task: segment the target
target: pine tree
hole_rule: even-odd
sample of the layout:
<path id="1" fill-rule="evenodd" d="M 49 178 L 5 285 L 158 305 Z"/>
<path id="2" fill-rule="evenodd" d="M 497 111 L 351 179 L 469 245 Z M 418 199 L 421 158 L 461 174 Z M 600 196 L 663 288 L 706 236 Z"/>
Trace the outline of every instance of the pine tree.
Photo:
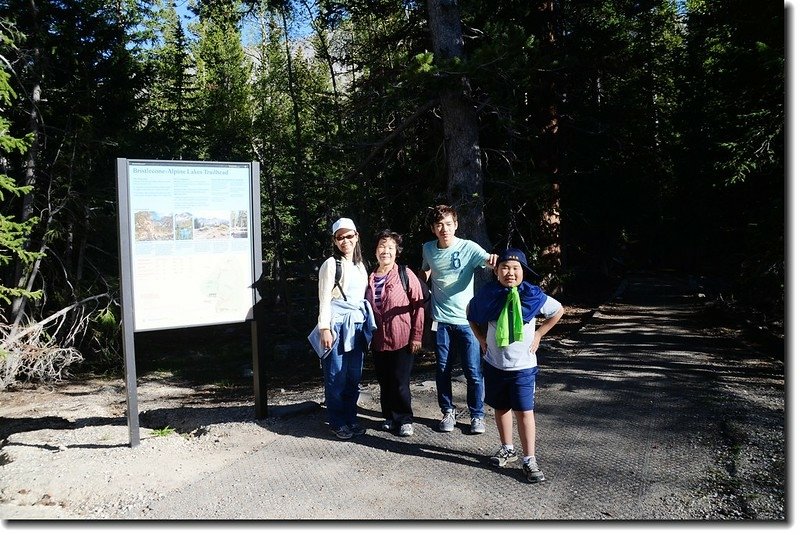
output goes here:
<path id="1" fill-rule="evenodd" d="M 160 0 L 148 21 L 150 27 L 152 44 L 147 50 L 146 59 L 150 76 L 147 97 L 146 118 L 140 130 L 139 156 L 154 159 L 171 159 L 194 160 L 199 158 L 197 148 L 199 137 L 202 127 L 198 118 L 198 94 L 196 83 L 194 60 L 185 28 L 177 13 L 174 0 L 170 0 L 165 7 Z"/>
<path id="2" fill-rule="evenodd" d="M 247 60 L 241 40 L 239 2 L 234 0 L 202 4 L 195 31 L 197 38 L 194 48 L 194 56 L 196 60 L 199 116 L 202 126 L 200 134 L 200 149 L 198 155 L 201 159 L 224 161 L 249 161 L 251 153 L 251 121 L 250 94 L 251 66 Z"/>
<path id="3" fill-rule="evenodd" d="M 34 217 L 21 221 L 16 221 L 6 208 L 7 195 L 19 196 L 30 193 L 32 186 L 18 186 L 13 178 L 5 173 L 9 163 L 7 156 L 13 152 L 24 153 L 30 146 L 30 136 L 16 137 L 10 133 L 11 122 L 6 116 L 6 108 L 15 104 L 17 95 L 9 83 L 11 75 L 7 67 L 8 61 L 4 54 L 0 53 L 0 202 L 4 206 L 0 216 L 0 272 L 4 275 L 0 280 L 0 323 L 5 323 L 7 316 L 1 312 L 17 298 L 37 299 L 41 297 L 41 290 L 32 291 L 15 285 L 16 280 L 7 273 L 8 267 L 19 261 L 25 268 L 44 256 L 42 253 L 28 251 L 29 237 L 33 228 L 38 220 Z M 21 38 L 11 23 L 0 19 L 0 50 L 15 47 L 15 41 Z"/>

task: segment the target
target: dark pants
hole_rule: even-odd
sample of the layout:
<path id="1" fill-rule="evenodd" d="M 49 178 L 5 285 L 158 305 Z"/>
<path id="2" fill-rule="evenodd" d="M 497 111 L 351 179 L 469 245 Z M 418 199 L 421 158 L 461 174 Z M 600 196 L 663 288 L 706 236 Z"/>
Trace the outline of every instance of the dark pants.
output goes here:
<path id="1" fill-rule="evenodd" d="M 375 369 L 380 388 L 380 398 L 381 408 L 384 419 L 393 421 L 398 426 L 408 423 L 412 423 L 413 415 L 411 406 L 410 375 L 414 358 L 406 346 L 400 350 L 390 351 L 374 351 Z"/>

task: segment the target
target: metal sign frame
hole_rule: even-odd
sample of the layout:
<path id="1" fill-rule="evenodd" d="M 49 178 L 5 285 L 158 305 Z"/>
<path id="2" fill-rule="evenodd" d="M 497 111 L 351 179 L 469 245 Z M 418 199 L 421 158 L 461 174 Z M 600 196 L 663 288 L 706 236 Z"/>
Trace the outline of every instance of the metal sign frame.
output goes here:
<path id="1" fill-rule="evenodd" d="M 138 329 L 136 321 L 137 305 L 134 295 L 137 274 L 134 268 L 135 254 L 133 250 L 136 230 L 132 224 L 131 187 L 131 165 L 158 168 L 165 165 L 173 170 L 200 173 L 234 167 L 240 169 L 244 166 L 249 167 L 249 229 L 247 233 L 249 242 L 250 284 L 261 276 L 260 171 L 259 162 L 217 162 L 149 160 L 117 158 L 118 223 L 119 239 L 120 284 L 122 311 L 123 349 L 125 361 L 125 380 L 127 404 L 127 418 L 131 448 L 140 443 L 139 430 L 137 384 L 135 356 L 135 332 L 163 328 L 174 328 L 235 323 L 239 321 L 228 319 L 219 322 L 212 317 L 199 322 L 184 324 L 168 315 L 164 324 Z M 263 342 L 258 339 L 263 334 L 255 311 L 258 304 L 258 296 L 255 289 L 248 285 L 250 293 L 249 309 L 242 321 L 252 320 L 252 340 L 254 389 L 256 394 L 256 410 L 258 417 L 266 416 L 266 399 Z"/>

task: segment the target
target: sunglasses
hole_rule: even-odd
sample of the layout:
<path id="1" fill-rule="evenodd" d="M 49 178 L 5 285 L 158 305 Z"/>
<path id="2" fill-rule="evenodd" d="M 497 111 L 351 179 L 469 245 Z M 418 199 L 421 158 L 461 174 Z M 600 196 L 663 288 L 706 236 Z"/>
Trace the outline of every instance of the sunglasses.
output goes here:
<path id="1" fill-rule="evenodd" d="M 352 240 L 354 239 L 356 235 L 355 233 L 351 233 L 346 235 L 338 236 L 334 238 L 336 241 L 341 242 L 345 240 Z"/>

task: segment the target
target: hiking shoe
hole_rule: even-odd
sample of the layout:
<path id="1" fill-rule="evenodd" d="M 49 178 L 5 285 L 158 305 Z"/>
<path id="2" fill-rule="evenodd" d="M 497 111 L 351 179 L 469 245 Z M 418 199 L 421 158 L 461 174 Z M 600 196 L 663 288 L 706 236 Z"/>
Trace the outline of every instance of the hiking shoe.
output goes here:
<path id="1" fill-rule="evenodd" d="M 366 429 L 358 423 L 354 423 L 347 426 L 353 437 L 354 436 L 358 436 L 363 435 L 366 433 Z"/>
<path id="2" fill-rule="evenodd" d="M 386 419 L 381 425 L 381 430 L 386 431 L 391 431 L 395 428 L 395 424 L 393 420 L 389 419 Z"/>
<path id="3" fill-rule="evenodd" d="M 473 434 L 481 434 L 486 431 L 485 424 L 483 418 L 472 418 L 471 421 L 470 432 Z"/>
<path id="4" fill-rule="evenodd" d="M 456 423 L 455 411 L 449 409 L 444 415 L 439 425 L 439 430 L 443 432 L 451 432 L 454 430 Z"/>
<path id="5" fill-rule="evenodd" d="M 506 465 L 507 463 L 512 462 L 517 460 L 517 455 L 515 449 L 509 449 L 505 446 L 501 446 L 497 452 L 490 457 L 489 462 L 494 466 L 501 467 Z"/>
<path id="6" fill-rule="evenodd" d="M 347 425 L 343 425 L 338 428 L 332 428 L 332 432 L 336 435 L 336 437 L 340 439 L 345 440 L 349 439 L 353 437 L 353 434 Z"/>
<path id="7" fill-rule="evenodd" d="M 537 483 L 545 481 L 545 477 L 542 472 L 539 468 L 537 463 L 535 459 L 531 459 L 528 463 L 523 464 L 522 470 L 528 482 Z"/>
<path id="8" fill-rule="evenodd" d="M 399 436 L 404 437 L 409 437 L 413 435 L 413 425 L 409 423 L 406 423 L 401 425 L 399 431 Z"/>

